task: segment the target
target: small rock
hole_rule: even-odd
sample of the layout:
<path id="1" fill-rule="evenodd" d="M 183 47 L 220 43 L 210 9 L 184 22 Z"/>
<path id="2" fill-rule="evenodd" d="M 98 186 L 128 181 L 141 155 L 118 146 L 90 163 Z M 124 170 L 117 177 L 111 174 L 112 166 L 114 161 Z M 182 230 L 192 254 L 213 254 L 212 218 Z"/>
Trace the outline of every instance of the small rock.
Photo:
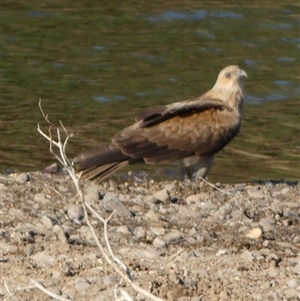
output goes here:
<path id="1" fill-rule="evenodd" d="M 199 301 L 203 300 L 202 297 L 192 297 L 191 301 Z"/>
<path id="2" fill-rule="evenodd" d="M 51 174 L 60 172 L 61 170 L 61 169 L 57 163 L 54 163 L 48 166 L 43 170 L 42 169 L 42 173 L 51 173 Z"/>
<path id="3" fill-rule="evenodd" d="M 9 215 L 15 219 L 20 220 L 24 220 L 24 215 L 23 211 L 22 211 L 19 209 L 11 207 L 8 211 L 8 215 Z"/>
<path id="4" fill-rule="evenodd" d="M 62 293 L 59 287 L 47 287 L 48 290 L 54 294 L 58 296 L 61 296 L 62 294 Z"/>
<path id="5" fill-rule="evenodd" d="M 119 215 L 126 217 L 132 217 L 132 214 L 130 210 L 128 210 L 126 206 L 118 199 L 114 193 L 113 193 L 107 192 L 109 193 L 106 193 L 101 203 L 100 202 L 100 207 L 109 212 L 116 210 L 116 214 Z"/>
<path id="6" fill-rule="evenodd" d="M 155 198 L 163 203 L 168 203 L 166 202 L 170 201 L 170 194 L 168 190 L 166 189 L 162 189 L 162 190 L 155 192 L 153 195 Z"/>
<path id="7" fill-rule="evenodd" d="M 167 244 L 162 238 L 158 237 L 156 237 L 153 241 L 153 246 L 156 248 L 164 248 L 168 245 Z"/>
<path id="8" fill-rule="evenodd" d="M 152 230 L 154 234 L 158 236 L 162 236 L 166 233 L 166 229 L 165 228 L 161 228 L 151 227 L 151 232 Z"/>
<path id="9" fill-rule="evenodd" d="M 270 269 L 269 267 L 268 274 L 269 276 L 273 278 L 276 278 L 279 274 L 279 269 L 271 267 Z"/>
<path id="10" fill-rule="evenodd" d="M 231 252 L 227 249 L 221 249 L 217 251 L 216 256 L 219 256 L 228 254 Z"/>
<path id="11" fill-rule="evenodd" d="M 75 280 L 75 287 L 76 291 L 80 293 L 85 291 L 89 289 L 90 285 L 84 278 L 79 278 Z"/>
<path id="12" fill-rule="evenodd" d="M 252 252 L 251 252 L 247 250 L 243 251 L 241 254 L 241 258 L 245 259 L 246 260 L 251 262 L 255 260 L 255 258 Z"/>
<path id="13" fill-rule="evenodd" d="M 146 232 L 143 227 L 136 227 L 133 232 L 135 238 L 138 239 L 138 240 L 143 238 L 146 237 Z"/>
<path id="14" fill-rule="evenodd" d="M 43 217 L 42 215 L 41 221 L 44 226 L 49 230 L 52 230 L 54 224 L 57 224 L 57 220 L 54 219 L 54 218 L 44 215 Z"/>
<path id="15" fill-rule="evenodd" d="M 5 184 L 1 183 L 0 184 L 0 190 L 2 194 L 4 192 L 2 191 L 8 190 L 8 188 Z"/>
<path id="16" fill-rule="evenodd" d="M 300 260 L 293 269 L 294 273 L 299 275 L 300 277 Z"/>
<path id="17" fill-rule="evenodd" d="M 118 185 L 114 180 L 110 179 L 109 178 L 108 184 L 109 182 L 109 191 L 113 191 L 117 190 L 118 186 Z"/>
<path id="18" fill-rule="evenodd" d="M 68 208 L 67 213 L 69 218 L 75 222 L 75 223 L 80 224 L 80 222 L 78 222 L 84 218 L 84 211 L 82 206 L 76 205 L 72 205 Z"/>
<path id="19" fill-rule="evenodd" d="M 252 239 L 258 239 L 260 236 L 261 238 L 262 232 L 260 228 L 254 228 L 247 232 L 245 236 Z"/>
<path id="20" fill-rule="evenodd" d="M 53 231 L 56 235 L 59 241 L 63 243 L 67 243 L 68 242 L 67 239 L 66 235 L 62 227 L 58 225 L 54 225 L 53 227 Z"/>
<path id="21" fill-rule="evenodd" d="M 143 202 L 147 204 L 149 208 L 150 207 L 151 207 L 152 204 L 157 204 L 160 202 L 152 195 L 148 195 L 150 196 L 146 196 L 143 198 Z"/>
<path id="22" fill-rule="evenodd" d="M 191 245 L 197 244 L 196 243 L 196 239 L 195 239 L 192 237 L 188 237 L 186 240 L 187 243 Z"/>
<path id="23" fill-rule="evenodd" d="M 189 279 L 185 279 L 184 281 L 184 285 L 189 288 L 195 288 L 197 285 L 197 283 Z"/>
<path id="24" fill-rule="evenodd" d="M 29 174 L 24 172 L 25 173 L 21 173 L 16 176 L 15 180 L 19 183 L 25 183 L 29 181 L 30 181 L 30 177 Z"/>
<path id="25" fill-rule="evenodd" d="M 78 235 L 76 234 L 72 235 L 71 234 L 68 240 L 69 243 L 72 244 L 77 245 L 81 245 L 85 243 L 84 239 Z"/>
<path id="26" fill-rule="evenodd" d="M 142 250 L 140 249 L 136 250 L 135 255 L 136 253 L 136 257 L 141 258 L 143 261 L 145 258 L 156 259 L 162 255 L 163 253 L 161 251 L 157 251 L 157 250 L 149 246 L 148 245 L 146 250 Z"/>
<path id="27" fill-rule="evenodd" d="M 289 286 L 287 287 L 294 288 L 300 288 L 300 279 L 290 279 L 287 284 Z"/>
<path id="28" fill-rule="evenodd" d="M 94 183 L 92 182 L 88 182 L 90 183 L 86 185 L 84 189 L 84 197 L 85 201 L 89 203 L 90 204 L 94 204 L 96 202 L 100 200 L 100 195 L 98 186 Z"/>
<path id="29" fill-rule="evenodd" d="M 283 293 L 283 294 L 287 300 L 295 300 L 296 297 L 297 299 L 298 291 L 294 288 L 288 288 L 284 290 Z"/>
<path id="30" fill-rule="evenodd" d="M 27 257 L 31 256 L 34 252 L 35 250 L 35 246 L 32 244 L 28 245 L 26 247 L 26 253 Z"/>
<path id="31" fill-rule="evenodd" d="M 274 226 L 275 222 L 274 219 L 270 218 L 264 218 L 260 220 L 259 225 L 263 228 L 264 232 L 269 232 L 274 230 Z"/>
<path id="32" fill-rule="evenodd" d="M 55 258 L 44 252 L 40 252 L 32 256 L 33 260 L 36 262 L 37 266 L 41 267 L 42 268 L 46 268 L 53 267 L 55 264 Z"/>
<path id="33" fill-rule="evenodd" d="M 150 221 L 157 221 L 158 219 L 154 211 L 150 209 L 148 212 L 146 212 L 144 216 Z"/>
<path id="34" fill-rule="evenodd" d="M 42 205 L 50 204 L 51 202 L 50 200 L 46 198 L 45 194 L 41 193 L 38 193 L 34 195 L 34 202 L 38 203 Z"/>
<path id="35" fill-rule="evenodd" d="M 189 195 L 185 200 L 188 206 L 190 206 L 195 204 L 199 204 L 201 200 L 201 198 L 199 194 L 195 194 L 193 195 Z"/>
<path id="36" fill-rule="evenodd" d="M 248 196 L 253 199 L 263 199 L 265 196 L 262 190 L 247 190 Z"/>
<path id="37" fill-rule="evenodd" d="M 131 233 L 126 225 L 121 226 L 117 227 L 116 226 L 115 231 L 118 233 L 127 234 L 131 234 Z"/>
<path id="38" fill-rule="evenodd" d="M 223 205 L 218 209 L 218 213 L 221 215 L 227 215 L 231 214 L 232 210 L 232 205 L 229 203 L 227 203 Z"/>
<path id="39" fill-rule="evenodd" d="M 109 275 L 108 275 L 104 277 L 103 277 L 102 281 L 103 279 L 103 283 L 106 287 L 109 286 L 115 285 L 117 281 L 117 277 L 115 275 L 111 274 Z"/>
<path id="40" fill-rule="evenodd" d="M 290 188 L 288 187 L 286 187 L 284 188 L 279 191 L 273 193 L 274 198 L 275 197 L 279 195 L 286 195 L 290 190 Z"/>
<path id="41" fill-rule="evenodd" d="M 163 239 L 168 243 L 170 243 L 181 240 L 184 236 L 180 231 L 176 230 L 172 230 L 172 231 L 164 235 Z"/>

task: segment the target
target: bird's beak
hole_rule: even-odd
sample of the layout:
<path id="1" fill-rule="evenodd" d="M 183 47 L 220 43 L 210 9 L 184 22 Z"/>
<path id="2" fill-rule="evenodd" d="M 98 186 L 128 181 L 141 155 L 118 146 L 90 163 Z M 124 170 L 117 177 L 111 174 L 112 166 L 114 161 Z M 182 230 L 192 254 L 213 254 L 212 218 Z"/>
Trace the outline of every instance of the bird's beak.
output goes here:
<path id="1" fill-rule="evenodd" d="M 246 72 L 244 71 L 245 70 L 239 69 L 238 73 L 239 77 L 246 77 L 247 79 L 248 76 Z"/>

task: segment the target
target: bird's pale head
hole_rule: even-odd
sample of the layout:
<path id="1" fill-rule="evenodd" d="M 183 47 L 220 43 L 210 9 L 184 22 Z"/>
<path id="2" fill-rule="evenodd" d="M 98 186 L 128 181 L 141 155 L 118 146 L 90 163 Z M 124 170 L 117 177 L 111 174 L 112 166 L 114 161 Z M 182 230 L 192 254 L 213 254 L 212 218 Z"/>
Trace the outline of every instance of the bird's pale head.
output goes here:
<path id="1" fill-rule="evenodd" d="M 247 73 L 236 65 L 230 65 L 223 69 L 219 74 L 216 82 L 212 90 L 216 90 L 221 93 L 224 97 L 224 101 L 228 102 L 232 107 L 237 107 L 241 109 L 244 94 L 243 90 L 244 84 L 244 78 L 247 77 Z"/>
<path id="2" fill-rule="evenodd" d="M 230 65 L 223 69 L 219 74 L 216 82 L 214 88 L 228 89 L 232 89 L 239 88 L 237 87 L 243 88 L 244 78 L 247 77 L 247 73 L 243 70 L 238 67 L 240 66 L 234 65 Z"/>

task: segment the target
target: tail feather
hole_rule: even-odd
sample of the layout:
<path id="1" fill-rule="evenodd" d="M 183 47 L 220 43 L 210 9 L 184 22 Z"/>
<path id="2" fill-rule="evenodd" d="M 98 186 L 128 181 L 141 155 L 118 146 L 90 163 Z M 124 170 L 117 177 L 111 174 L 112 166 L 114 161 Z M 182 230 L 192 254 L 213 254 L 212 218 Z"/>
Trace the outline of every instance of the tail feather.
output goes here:
<path id="1" fill-rule="evenodd" d="M 130 159 L 131 157 L 122 153 L 120 149 L 111 144 L 109 145 L 102 145 L 86 151 L 80 154 L 73 159 L 73 162 L 77 170 L 82 170 L 91 168 L 95 166 L 105 165 L 105 164 L 118 162 Z"/>
<path id="2" fill-rule="evenodd" d="M 102 145 L 92 149 L 86 151 L 80 154 L 73 159 L 73 163 L 75 168 L 78 172 L 82 172 L 82 178 L 89 180 L 99 177 L 102 181 L 116 171 L 127 165 L 129 163 L 134 163 L 141 160 L 139 159 L 133 158 L 127 155 L 123 154 L 121 150 L 112 144 L 108 145 Z"/>
<path id="3" fill-rule="evenodd" d="M 87 180 L 92 180 L 99 177 L 100 181 L 104 180 L 105 179 L 115 172 L 128 164 L 130 162 L 127 160 L 125 161 L 118 162 L 106 164 L 105 165 L 97 166 L 87 169 L 82 170 L 82 177 Z"/>

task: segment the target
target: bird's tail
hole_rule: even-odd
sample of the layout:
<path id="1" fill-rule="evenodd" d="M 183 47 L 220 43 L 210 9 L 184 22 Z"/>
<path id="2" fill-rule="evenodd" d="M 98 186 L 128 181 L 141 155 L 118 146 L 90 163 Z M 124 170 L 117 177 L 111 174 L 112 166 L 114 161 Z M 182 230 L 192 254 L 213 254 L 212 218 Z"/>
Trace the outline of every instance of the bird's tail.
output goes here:
<path id="1" fill-rule="evenodd" d="M 73 163 L 76 171 L 81 172 L 84 179 L 91 180 L 99 177 L 100 180 L 103 180 L 119 169 L 123 167 L 132 161 L 135 161 L 131 157 L 122 153 L 120 149 L 116 148 L 114 145 L 110 144 L 111 145 L 103 145 L 84 152 L 80 154 L 73 159 Z"/>

